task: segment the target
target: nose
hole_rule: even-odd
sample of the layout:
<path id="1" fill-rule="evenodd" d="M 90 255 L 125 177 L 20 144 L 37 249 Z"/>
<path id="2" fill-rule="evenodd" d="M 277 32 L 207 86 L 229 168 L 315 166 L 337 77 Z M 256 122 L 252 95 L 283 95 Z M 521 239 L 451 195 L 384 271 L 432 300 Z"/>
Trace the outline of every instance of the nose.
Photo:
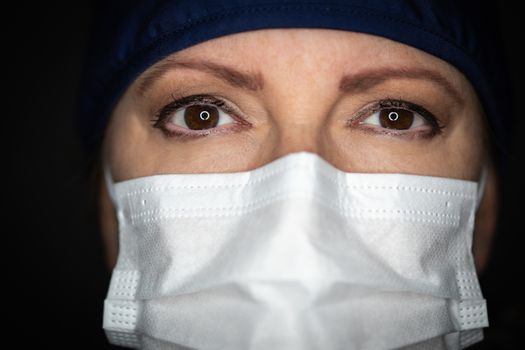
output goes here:
<path id="1" fill-rule="evenodd" d="M 298 152 L 307 152 L 316 153 L 322 156 L 320 153 L 322 137 L 321 135 L 322 131 L 315 119 L 305 116 L 303 120 L 296 120 L 299 118 L 282 118 L 269 124 L 265 135 L 260 143 L 257 151 L 251 159 L 249 169 L 257 168 L 284 156 L 291 153 Z"/>
<path id="2" fill-rule="evenodd" d="M 276 135 L 273 142 L 274 143 L 271 154 L 272 160 L 279 158 L 293 152 L 308 151 L 316 154 L 319 150 L 321 127 L 316 121 L 316 118 L 312 118 L 305 115 L 302 119 L 299 115 L 298 117 L 283 118 L 275 125 L 274 130 Z"/>
<path id="3" fill-rule="evenodd" d="M 330 107 L 329 103 L 330 99 L 318 84 L 312 84 L 311 78 L 297 78 L 300 74 L 296 73 L 295 79 L 289 79 L 290 83 L 275 88 L 277 94 L 273 95 L 273 99 L 268 105 L 268 111 L 270 115 L 272 137 L 267 142 L 271 147 L 268 156 L 273 160 L 294 152 L 304 151 L 318 153 L 323 139 L 323 131 L 326 126 L 326 120 Z"/>
<path id="4" fill-rule="evenodd" d="M 333 104 L 333 92 L 326 82 L 329 79 L 321 80 L 317 79 L 313 81 L 310 74 L 304 77 L 304 73 L 293 71 L 292 73 L 286 71 L 281 73 L 288 79 L 279 79 L 280 84 L 273 84 L 269 93 L 265 97 L 265 104 L 268 112 L 264 129 L 266 129 L 264 138 L 260 144 L 262 146 L 258 153 L 257 165 L 262 165 L 282 157 L 288 154 L 298 152 L 310 152 L 323 156 L 323 150 L 332 147 L 326 147 L 331 144 L 329 134 L 329 118 Z"/>

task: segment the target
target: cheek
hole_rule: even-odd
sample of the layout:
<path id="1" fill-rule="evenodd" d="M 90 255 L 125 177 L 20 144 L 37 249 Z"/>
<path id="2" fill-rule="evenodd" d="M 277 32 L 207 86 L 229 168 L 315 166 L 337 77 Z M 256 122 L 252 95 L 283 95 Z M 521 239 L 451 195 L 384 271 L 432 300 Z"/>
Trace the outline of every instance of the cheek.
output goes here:
<path id="1" fill-rule="evenodd" d="M 104 153 L 105 161 L 111 164 L 112 175 L 115 181 L 121 181 L 141 176 L 144 170 L 151 167 L 150 161 L 152 158 L 148 156 L 149 147 L 146 147 L 151 136 L 149 135 L 148 128 L 144 127 L 144 119 L 137 113 L 127 107 L 125 103 L 121 103 L 117 107 L 111 117 L 106 133 L 104 143 Z"/>
<path id="2" fill-rule="evenodd" d="M 480 170 L 484 161 L 485 153 L 485 136 L 484 127 L 481 114 L 467 116 L 462 119 L 460 124 L 456 127 L 448 138 L 446 145 L 445 157 L 448 157 L 443 161 L 450 167 L 449 171 L 455 177 L 469 180 L 478 181 L 480 174 Z"/>
<path id="3" fill-rule="evenodd" d="M 482 129 L 472 125 L 471 118 L 461 118 L 464 122 L 453 125 L 443 135 L 439 135 L 427 140 L 423 139 L 406 140 L 380 135 L 369 135 L 354 131 L 349 132 L 345 135 L 333 135 L 332 140 L 333 147 L 328 152 L 332 162 L 338 167 L 345 171 L 351 172 L 378 173 L 402 173 L 420 175 L 444 177 L 477 181 L 483 156 Z"/>
<path id="4" fill-rule="evenodd" d="M 211 137 L 205 140 L 192 140 L 188 142 L 175 142 L 147 122 L 142 114 L 122 108 L 116 110 L 106 133 L 105 148 L 106 160 L 111 164 L 114 181 L 122 181 L 156 174 L 177 173 L 191 173 L 230 172 L 251 169 L 263 165 L 256 160 L 264 159 L 262 150 L 266 150 L 269 143 L 261 136 L 263 129 L 256 135 L 252 132 L 235 134 L 222 137 Z"/>

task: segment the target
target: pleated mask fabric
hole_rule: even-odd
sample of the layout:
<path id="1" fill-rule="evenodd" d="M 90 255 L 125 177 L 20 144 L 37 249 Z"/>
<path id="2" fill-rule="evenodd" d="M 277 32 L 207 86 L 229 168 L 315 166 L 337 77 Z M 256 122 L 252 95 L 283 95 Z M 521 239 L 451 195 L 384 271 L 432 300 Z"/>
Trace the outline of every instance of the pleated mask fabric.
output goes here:
<path id="1" fill-rule="evenodd" d="M 483 339 L 482 328 L 488 326 L 487 309 L 477 278 L 472 255 L 472 237 L 475 213 L 481 194 L 477 182 L 417 175 L 347 173 L 335 168 L 313 152 L 292 153 L 251 171 L 230 173 L 156 175 L 115 183 L 107 171 L 107 184 L 117 211 L 120 244 L 118 262 L 113 272 L 104 310 L 104 329 L 112 344 L 145 349 L 306 349 L 461 349 Z"/>

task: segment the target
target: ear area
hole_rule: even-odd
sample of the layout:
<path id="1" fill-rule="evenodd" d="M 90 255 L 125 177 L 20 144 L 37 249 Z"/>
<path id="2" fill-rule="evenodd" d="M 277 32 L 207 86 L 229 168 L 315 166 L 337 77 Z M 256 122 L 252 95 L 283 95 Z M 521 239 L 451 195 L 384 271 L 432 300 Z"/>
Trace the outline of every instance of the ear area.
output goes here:
<path id="1" fill-rule="evenodd" d="M 499 207 L 499 193 L 498 178 L 495 166 L 491 161 L 487 167 L 485 187 L 483 192 L 483 196 L 476 214 L 475 226 L 474 228 L 473 251 L 477 273 L 482 273 L 485 269 L 490 258 L 491 250 L 499 215 L 498 211 Z"/>
<path id="2" fill-rule="evenodd" d="M 118 253 L 118 222 L 116 212 L 108 191 L 107 185 L 101 175 L 99 178 L 98 185 L 99 201 L 98 199 L 99 225 L 105 250 L 106 265 L 110 271 L 113 269 L 116 264 Z"/>

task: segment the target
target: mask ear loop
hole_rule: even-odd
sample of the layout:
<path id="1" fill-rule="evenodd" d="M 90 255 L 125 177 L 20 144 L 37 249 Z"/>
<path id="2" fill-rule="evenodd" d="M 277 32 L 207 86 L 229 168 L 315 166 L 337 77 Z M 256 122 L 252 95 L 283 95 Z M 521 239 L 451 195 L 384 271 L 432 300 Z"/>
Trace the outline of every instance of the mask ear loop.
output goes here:
<path id="1" fill-rule="evenodd" d="M 103 169 L 105 184 L 110 198 L 114 206 L 116 201 L 116 196 L 114 186 L 114 182 L 112 178 L 109 164 L 105 163 L 104 164 Z"/>
<path id="2" fill-rule="evenodd" d="M 488 173 L 488 166 L 486 162 L 482 167 L 481 173 L 479 181 L 477 185 L 477 191 L 476 208 L 476 212 L 478 211 L 482 201 L 485 190 Z"/>

